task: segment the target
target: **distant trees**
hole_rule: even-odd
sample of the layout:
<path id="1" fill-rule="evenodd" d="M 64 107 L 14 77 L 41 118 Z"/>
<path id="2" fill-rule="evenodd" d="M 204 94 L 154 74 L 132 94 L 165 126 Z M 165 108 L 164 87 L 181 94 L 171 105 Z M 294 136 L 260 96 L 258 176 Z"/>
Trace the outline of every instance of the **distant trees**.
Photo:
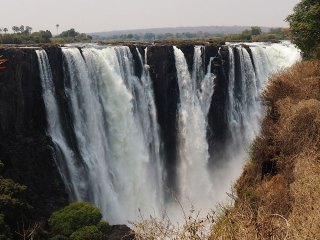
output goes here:
<path id="1" fill-rule="evenodd" d="M 49 43 L 52 36 L 51 32 L 48 30 L 45 31 L 41 30 L 38 32 L 33 32 L 32 34 L 32 27 L 28 26 L 21 25 L 20 27 L 16 26 L 12 27 L 13 34 L 6 34 L 2 36 L 2 42 L 5 44 L 18 44 L 39 43 Z M 8 32 L 8 28 L 3 28 L 2 30 L 6 33 Z"/>
<path id="2" fill-rule="evenodd" d="M 313 52 L 318 48 L 319 52 L 320 44 L 320 4 L 319 0 L 303 0 L 295 6 L 293 14 L 289 15 L 286 20 L 290 25 L 290 31 L 292 35 L 294 41 L 301 50 L 308 56 L 312 55 Z"/>
<path id="3" fill-rule="evenodd" d="M 58 36 L 63 37 L 76 37 L 76 36 L 80 35 L 80 33 L 75 31 L 75 29 L 73 28 L 69 29 L 71 30 L 64 31 Z"/>
<path id="4" fill-rule="evenodd" d="M 12 29 L 12 30 L 14 33 L 18 33 L 20 30 L 21 29 L 17 26 L 13 26 Z"/>
<path id="5" fill-rule="evenodd" d="M 70 30 L 64 31 L 59 35 L 51 39 L 54 42 L 58 43 L 75 42 L 90 42 L 92 38 L 92 37 L 83 33 L 81 33 L 77 32 L 74 28 L 71 28 Z"/>
<path id="6" fill-rule="evenodd" d="M 28 26 L 21 25 L 19 26 L 13 26 L 12 28 L 13 34 L 1 34 L 3 32 L 7 33 L 9 29 L 5 28 L 0 28 L 0 39 L 0 43 L 9 44 L 18 44 L 41 43 L 51 43 L 49 42 L 58 43 L 81 42 L 91 42 L 92 37 L 83 33 L 79 33 L 73 28 L 63 32 L 55 37 L 54 38 L 49 30 L 41 30 L 37 32 L 32 32 L 32 27 Z M 56 23 L 57 32 L 60 25 Z M 135 35 L 131 36 L 135 38 Z"/>
<path id="7" fill-rule="evenodd" d="M 260 35 L 262 32 L 261 28 L 256 26 L 252 26 L 254 27 L 251 27 L 251 34 L 254 35 Z"/>
<path id="8" fill-rule="evenodd" d="M 27 35 L 31 34 L 32 28 L 33 27 L 21 25 L 20 27 L 16 26 L 13 26 L 12 28 L 13 32 L 17 34 L 18 33 Z"/>

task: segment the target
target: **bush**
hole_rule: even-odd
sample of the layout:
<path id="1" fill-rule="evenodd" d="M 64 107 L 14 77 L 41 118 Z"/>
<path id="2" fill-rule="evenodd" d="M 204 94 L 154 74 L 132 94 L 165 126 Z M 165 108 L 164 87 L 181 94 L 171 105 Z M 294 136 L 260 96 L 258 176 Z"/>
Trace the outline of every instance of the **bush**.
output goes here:
<path id="1" fill-rule="evenodd" d="M 97 224 L 97 228 L 104 234 L 108 234 L 111 230 L 111 225 L 110 227 L 109 223 L 103 220 L 101 221 Z"/>
<path id="2" fill-rule="evenodd" d="M 312 53 L 320 42 L 319 26 L 320 24 L 320 2 L 313 0 L 303 0 L 294 7 L 294 13 L 288 16 L 286 20 L 290 25 L 290 30 L 292 34 L 294 41 L 297 45 L 305 54 L 308 57 L 312 56 Z"/>
<path id="3" fill-rule="evenodd" d="M 49 239 L 52 240 L 69 240 L 69 238 L 62 235 L 57 235 L 51 238 Z"/>
<path id="4" fill-rule="evenodd" d="M 74 232 L 70 237 L 71 240 L 101 240 L 103 239 L 103 235 L 97 227 L 98 226 L 87 226 L 83 227 Z"/>
<path id="5" fill-rule="evenodd" d="M 63 209 L 58 211 L 54 212 L 49 219 L 49 226 L 53 234 L 61 234 L 69 237 L 72 233 L 85 226 L 96 225 L 99 223 L 102 218 L 101 213 L 99 209 L 85 202 L 76 202 L 72 203 Z"/>
<path id="6" fill-rule="evenodd" d="M 10 240 L 12 238 L 12 234 L 9 227 L 5 222 L 4 219 L 4 215 L 2 214 L 0 214 L 0 240 Z"/>

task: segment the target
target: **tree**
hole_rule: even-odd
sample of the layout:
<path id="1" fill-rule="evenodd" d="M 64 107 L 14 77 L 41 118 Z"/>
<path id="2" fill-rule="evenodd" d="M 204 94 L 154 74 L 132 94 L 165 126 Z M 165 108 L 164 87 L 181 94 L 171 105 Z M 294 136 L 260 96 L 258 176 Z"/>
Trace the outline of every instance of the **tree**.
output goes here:
<path id="1" fill-rule="evenodd" d="M 289 15 L 286 20 L 290 25 L 290 30 L 294 43 L 304 52 L 307 57 L 310 56 L 315 49 L 320 43 L 320 4 L 319 0 L 303 0 L 295 6 L 293 14 Z"/>
<path id="2" fill-rule="evenodd" d="M 57 32 L 57 36 L 59 34 L 58 30 L 60 25 L 58 24 L 56 24 Z"/>
<path id="3" fill-rule="evenodd" d="M 252 26 L 251 29 L 251 34 L 254 35 L 260 35 L 262 32 L 261 28 L 256 26 Z"/>
<path id="4" fill-rule="evenodd" d="M 102 215 L 99 209 L 87 203 L 83 202 L 76 202 L 72 203 L 61 210 L 54 212 L 48 220 L 51 231 L 55 234 L 61 234 L 65 236 L 70 236 L 72 233 L 85 226 L 93 226 L 98 224 L 102 218 Z"/>
<path id="5" fill-rule="evenodd" d="M 27 35 L 31 34 L 32 28 L 33 27 L 27 26 L 26 25 L 24 32 L 23 33 Z"/>
<path id="6" fill-rule="evenodd" d="M 6 33 L 9 31 L 7 30 L 9 29 L 5 28 L 2 30 Z"/>
<path id="7" fill-rule="evenodd" d="M 19 30 L 22 34 L 23 33 L 25 29 L 23 25 L 22 24 L 19 28 Z"/>
<path id="8" fill-rule="evenodd" d="M 76 32 L 74 28 L 69 29 L 71 30 L 63 31 L 60 35 L 60 37 L 75 37 L 79 35 L 79 32 Z"/>
<path id="9" fill-rule="evenodd" d="M 14 33 L 18 33 L 20 30 L 21 29 L 17 26 L 13 26 L 12 29 Z"/>

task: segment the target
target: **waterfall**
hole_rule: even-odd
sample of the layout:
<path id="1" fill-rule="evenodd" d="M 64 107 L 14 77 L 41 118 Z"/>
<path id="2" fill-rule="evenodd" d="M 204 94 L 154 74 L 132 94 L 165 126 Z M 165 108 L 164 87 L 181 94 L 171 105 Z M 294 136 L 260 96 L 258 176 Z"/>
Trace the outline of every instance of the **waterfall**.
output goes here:
<path id="1" fill-rule="evenodd" d="M 171 186 L 166 185 L 167 172 L 165 154 L 161 132 L 165 127 L 158 124 L 158 113 L 152 76 L 157 76 L 156 70 L 162 69 L 161 62 L 149 66 L 147 56 L 153 58 L 152 47 L 144 49 L 124 46 L 101 46 L 85 45 L 80 48 L 70 46 L 62 48 L 63 64 L 63 89 L 57 91 L 50 65 L 49 58 L 45 50 L 36 50 L 47 117 L 47 135 L 51 137 L 55 150 L 55 160 L 71 200 L 91 202 L 102 210 L 103 216 L 112 224 L 120 223 L 125 224 L 139 219 L 139 215 L 160 217 L 167 215 L 178 221 L 182 211 L 166 194 Z M 176 128 L 177 144 L 176 175 L 169 178 L 176 180 L 176 200 L 187 210 L 192 206 L 198 211 L 204 213 L 226 198 L 226 193 L 240 173 L 247 157 L 247 151 L 250 144 L 260 131 L 260 123 L 263 116 L 263 108 L 260 101 L 260 95 L 267 84 L 268 77 L 280 70 L 291 65 L 300 60 L 300 52 L 290 43 L 267 44 L 252 43 L 244 45 L 232 44 L 220 47 L 216 56 L 211 56 L 206 46 L 195 46 L 193 50 L 192 68 L 189 72 L 186 56 L 179 47 L 173 47 L 173 52 L 177 83 L 179 93 Z M 212 123 L 207 120 L 218 112 L 212 111 L 217 104 L 224 105 L 217 109 L 223 112 L 225 124 L 226 139 L 214 139 L 224 144 L 217 145 L 220 149 L 211 149 L 210 138 Z M 225 75 L 223 84 L 221 84 L 221 74 Z M 218 157 L 213 154 L 214 150 L 219 150 Z M 139 68 L 139 77 L 135 72 Z M 66 115 L 71 117 L 66 122 Z M 176 81 L 173 77 L 169 81 Z"/>
<path id="2" fill-rule="evenodd" d="M 68 145 L 65 136 L 63 132 L 62 125 L 60 119 L 60 113 L 55 94 L 56 94 L 50 65 L 48 57 L 44 50 L 35 50 L 38 57 L 39 65 L 39 69 L 43 93 L 42 93 L 46 109 L 48 122 L 48 134 L 52 139 L 55 146 L 57 158 L 56 156 L 55 160 L 59 161 L 57 165 L 65 183 L 67 189 L 72 199 L 81 199 L 81 193 L 83 190 L 83 183 L 82 172 L 77 165 L 75 159 L 75 154 Z"/>
<path id="3" fill-rule="evenodd" d="M 211 72 L 211 60 L 208 67 L 208 72 L 204 78 L 203 64 L 201 55 L 203 47 L 196 46 L 194 52 L 193 71 L 191 76 L 186 60 L 182 51 L 174 46 L 174 50 L 180 95 L 180 103 L 178 116 L 179 156 L 178 178 L 179 194 L 179 201 L 183 203 L 186 201 L 198 209 L 206 207 L 204 202 L 210 199 L 213 194 L 212 187 L 207 166 L 209 157 L 208 148 L 208 144 L 206 138 L 207 122 L 206 120 L 214 88 L 214 76 Z M 201 196 L 201 200 L 199 202 L 199 196 Z"/>
<path id="4" fill-rule="evenodd" d="M 73 128 L 76 138 L 77 147 L 86 170 L 86 175 L 81 176 L 84 183 L 82 194 L 75 195 L 74 199 L 90 201 L 102 209 L 104 215 L 113 223 L 125 223 L 129 220 L 137 220 L 139 208 L 142 212 L 160 212 L 162 204 L 161 179 L 161 168 L 159 147 L 160 141 L 158 134 L 152 91 L 148 74 L 144 71 L 141 81 L 133 74 L 132 56 L 127 47 L 111 47 L 103 49 L 85 48 L 81 52 L 76 48 L 62 48 L 63 54 L 66 63 L 65 72 L 66 79 L 65 91 L 69 101 L 71 111 Z M 69 156 L 68 161 L 74 161 L 74 156 Z M 77 169 L 72 169 L 72 173 L 77 173 Z M 50 114 L 49 119 L 53 118 Z"/>

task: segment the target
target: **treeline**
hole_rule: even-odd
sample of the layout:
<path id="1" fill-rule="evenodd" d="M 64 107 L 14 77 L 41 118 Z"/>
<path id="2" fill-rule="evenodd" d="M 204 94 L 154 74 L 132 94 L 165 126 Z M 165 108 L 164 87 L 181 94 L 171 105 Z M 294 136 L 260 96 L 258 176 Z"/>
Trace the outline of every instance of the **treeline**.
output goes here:
<path id="1" fill-rule="evenodd" d="M 142 34 L 117 34 L 106 37 L 94 35 L 93 38 L 96 40 L 125 40 L 146 41 L 160 40 L 171 39 L 187 39 L 204 38 L 217 37 L 221 37 L 224 35 L 222 34 L 213 33 L 198 31 L 200 32 L 194 33 L 189 32 L 179 33 L 165 33 L 157 34 L 150 32 Z"/>
<path id="2" fill-rule="evenodd" d="M 80 33 L 78 32 L 73 28 L 69 29 L 71 30 L 63 31 L 61 34 L 50 39 L 52 43 L 65 43 L 82 42 L 91 42 L 92 38 L 91 36 L 84 33 Z"/>
<path id="3" fill-rule="evenodd" d="M 267 32 L 262 32 L 261 28 L 259 27 L 251 27 L 251 29 L 249 30 L 244 30 L 242 33 L 238 34 L 233 34 L 222 37 L 224 41 L 273 41 L 289 39 L 290 35 L 289 33 L 289 29 L 285 28 L 272 28 Z"/>
<path id="4" fill-rule="evenodd" d="M 51 31 L 47 30 L 41 30 L 37 32 L 32 32 L 32 27 L 22 25 L 19 27 L 14 25 L 12 28 L 13 33 L 7 33 L 9 29 L 5 27 L 0 29 L 0 44 L 17 44 L 50 43 L 59 43 L 82 42 L 90 42 L 92 39 L 92 37 L 83 33 L 79 33 L 73 28 L 69 30 L 65 31 L 58 35 L 53 37 Z"/>
<path id="5" fill-rule="evenodd" d="M 289 35 L 289 30 L 284 28 L 271 28 L 267 33 L 262 32 L 261 28 L 253 26 L 251 29 L 246 30 L 241 33 L 237 34 L 231 34 L 227 35 L 223 34 L 215 33 L 204 32 L 200 31 L 196 33 L 187 32 L 181 33 L 171 33 L 157 34 L 149 32 L 142 34 L 117 34 L 107 37 L 93 36 L 93 40 L 108 41 L 158 41 L 178 39 L 184 40 L 193 39 L 215 39 L 223 41 L 262 41 L 279 40 L 288 39 Z"/>

